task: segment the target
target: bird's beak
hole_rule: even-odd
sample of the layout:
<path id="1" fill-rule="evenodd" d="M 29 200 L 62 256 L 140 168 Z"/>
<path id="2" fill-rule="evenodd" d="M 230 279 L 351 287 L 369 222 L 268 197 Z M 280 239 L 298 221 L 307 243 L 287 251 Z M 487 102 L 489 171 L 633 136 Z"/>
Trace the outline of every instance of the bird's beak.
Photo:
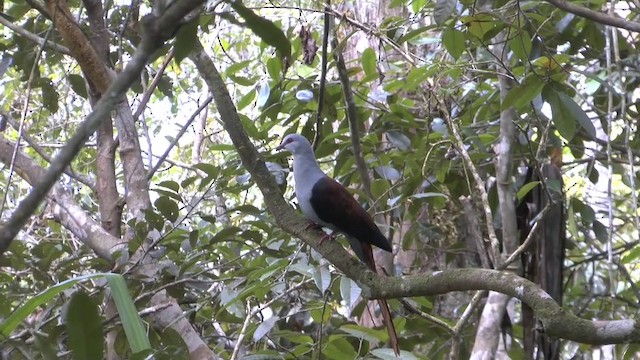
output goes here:
<path id="1" fill-rule="evenodd" d="M 280 145 L 276 147 L 277 152 L 278 151 L 282 151 L 281 150 L 285 149 L 284 145 L 282 142 Z"/>

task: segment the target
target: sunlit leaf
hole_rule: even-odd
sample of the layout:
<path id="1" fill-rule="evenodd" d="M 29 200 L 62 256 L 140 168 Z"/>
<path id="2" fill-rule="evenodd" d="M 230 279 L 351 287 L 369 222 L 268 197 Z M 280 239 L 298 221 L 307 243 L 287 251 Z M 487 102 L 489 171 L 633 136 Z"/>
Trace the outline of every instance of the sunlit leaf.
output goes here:
<path id="1" fill-rule="evenodd" d="M 340 279 L 340 290 L 341 296 L 347 308 L 350 312 L 355 305 L 361 293 L 361 290 L 354 281 L 349 278 L 343 275 Z"/>
<path id="2" fill-rule="evenodd" d="M 282 66 L 281 59 L 279 58 L 273 57 L 267 60 L 267 71 L 272 80 L 278 81 L 281 79 L 282 73 Z"/>
<path id="3" fill-rule="evenodd" d="M 313 269 L 313 278 L 316 285 L 322 294 L 328 289 L 331 282 L 331 274 L 329 268 L 326 266 L 319 266 L 314 268 Z"/>
<path id="4" fill-rule="evenodd" d="M 524 82 L 515 88 L 511 89 L 503 101 L 501 107 L 503 110 L 513 106 L 518 111 L 533 101 L 535 97 L 540 95 L 545 84 L 537 75 L 531 75 L 526 78 Z"/>
<path id="5" fill-rule="evenodd" d="M 517 193 L 517 197 L 518 201 L 520 201 L 532 190 L 541 183 L 538 181 L 533 181 L 523 185 L 518 191 Z"/>
<path id="6" fill-rule="evenodd" d="M 361 61 L 362 67 L 366 75 L 370 76 L 371 75 L 377 75 L 377 57 L 374 50 L 368 47 L 361 55 Z"/>
<path id="7" fill-rule="evenodd" d="M 280 318 L 277 316 L 272 316 L 266 320 L 262 321 L 258 327 L 256 329 L 253 335 L 253 340 L 257 342 L 258 341 L 262 340 L 273 328 L 276 324 L 277 322 Z"/>

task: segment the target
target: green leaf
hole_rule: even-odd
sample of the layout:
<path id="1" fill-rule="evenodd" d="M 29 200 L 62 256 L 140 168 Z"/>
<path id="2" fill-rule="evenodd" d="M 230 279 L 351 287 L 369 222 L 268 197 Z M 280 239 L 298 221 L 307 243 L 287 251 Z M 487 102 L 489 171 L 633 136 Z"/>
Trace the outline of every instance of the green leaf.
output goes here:
<path id="1" fill-rule="evenodd" d="M 390 187 L 389 183 L 387 180 L 381 179 L 375 179 L 372 183 L 371 190 L 372 194 L 376 199 L 380 198 L 386 194 Z"/>
<path id="2" fill-rule="evenodd" d="M 367 76 L 373 76 L 377 74 L 377 57 L 375 51 L 370 48 L 366 48 L 362 54 L 361 59 L 362 67 L 364 71 Z"/>
<path id="3" fill-rule="evenodd" d="M 163 217 L 171 222 L 175 222 L 178 218 L 179 214 L 179 209 L 177 203 L 168 197 L 166 196 L 161 196 L 153 203 Z"/>
<path id="4" fill-rule="evenodd" d="M 363 339 L 371 343 L 375 343 L 377 342 L 386 340 L 387 336 L 386 336 L 381 332 L 377 330 L 353 324 L 345 324 L 340 327 L 340 330 L 344 331 L 350 335 L 358 338 Z"/>
<path id="5" fill-rule="evenodd" d="M 248 93 L 244 95 L 238 100 L 237 109 L 238 111 L 242 110 L 246 107 L 252 103 L 253 103 L 256 98 L 256 93 L 255 89 L 251 89 Z M 233 150 L 236 148 L 231 145 L 231 149 L 228 150 Z"/>
<path id="6" fill-rule="evenodd" d="M 450 53 L 453 58 L 457 60 L 466 49 L 465 42 L 465 38 L 464 34 L 460 31 L 454 28 L 447 28 L 442 35 L 442 40 L 446 50 Z"/>
<path id="7" fill-rule="evenodd" d="M 592 228 L 596 237 L 602 244 L 606 244 L 608 241 L 608 230 L 606 226 L 599 221 L 597 220 L 593 222 Z"/>
<path id="8" fill-rule="evenodd" d="M 412 10 L 414 14 L 417 14 L 423 9 L 427 2 L 426 0 L 412 0 L 411 2 Z"/>
<path id="9" fill-rule="evenodd" d="M 282 66 L 281 59 L 276 57 L 273 57 L 267 60 L 267 62 L 266 67 L 267 65 L 267 71 L 272 79 L 276 81 L 279 81 L 282 75 Z"/>
<path id="10" fill-rule="evenodd" d="M 345 276 L 340 277 L 340 293 L 343 300 L 346 306 L 350 313 L 353 307 L 357 302 L 357 300 L 361 293 L 360 287 L 352 280 Z"/>
<path id="11" fill-rule="evenodd" d="M 520 201 L 533 189 L 539 184 L 540 184 L 540 181 L 533 181 L 523 185 L 518 191 L 517 193 L 517 197 L 518 201 Z"/>
<path id="12" fill-rule="evenodd" d="M 536 96 L 540 95 L 545 83 L 536 75 L 534 74 L 527 77 L 523 83 L 509 91 L 501 105 L 502 110 L 512 107 L 518 110 L 529 104 Z"/>
<path id="13" fill-rule="evenodd" d="M 357 353 L 353 347 L 343 336 L 331 335 L 327 341 L 326 347 L 323 350 L 323 355 L 327 358 L 336 360 L 353 359 L 357 358 Z"/>
<path id="14" fill-rule="evenodd" d="M 276 48 L 280 52 L 281 56 L 287 59 L 291 58 L 291 45 L 288 39 L 279 27 L 272 22 L 256 14 L 251 10 L 247 8 L 239 1 L 232 1 L 230 4 L 245 21 L 245 25 L 252 30 L 255 34 L 259 36 L 263 42 Z"/>
<path id="15" fill-rule="evenodd" d="M 206 173 L 210 177 L 217 177 L 221 170 L 216 166 L 212 164 L 206 163 L 197 163 L 193 167 L 202 171 Z M 219 144 L 211 145 L 211 149 L 215 151 L 235 150 L 235 147 L 233 145 Z"/>
<path id="16" fill-rule="evenodd" d="M 566 94 L 561 92 L 558 95 L 562 105 L 566 110 L 578 123 L 587 133 L 590 139 L 596 139 L 596 131 L 592 121 L 581 107 L 570 97 Z"/>
<path id="17" fill-rule="evenodd" d="M 313 277 L 314 281 L 316 285 L 320 292 L 324 294 L 329 287 L 331 282 L 331 274 L 327 266 L 319 266 L 312 269 Z"/>
<path id="18" fill-rule="evenodd" d="M 233 226 L 229 226 L 231 227 L 226 227 L 219 231 L 210 239 L 209 244 L 214 244 L 214 243 L 226 240 L 237 237 L 237 233 L 238 234 L 243 231 L 242 230 L 241 228 Z"/>
<path id="19" fill-rule="evenodd" d="M 173 181 L 165 181 L 158 183 L 158 186 L 167 188 L 172 190 L 177 193 L 180 191 L 180 186 L 177 182 Z"/>
<path id="20" fill-rule="evenodd" d="M 195 17 L 194 19 L 183 25 L 179 29 L 175 37 L 174 46 L 175 51 L 174 54 L 174 60 L 176 64 L 180 64 L 183 59 L 186 58 L 193 49 L 197 39 L 197 31 L 199 24 L 199 18 Z"/>
<path id="21" fill-rule="evenodd" d="M 57 89 L 53 85 L 50 79 L 46 78 L 43 78 L 38 81 L 42 91 L 42 100 L 44 107 L 52 113 L 56 113 L 59 108 L 59 97 Z"/>
<path id="22" fill-rule="evenodd" d="M 235 83 L 241 86 L 253 86 L 255 85 L 255 81 L 251 79 L 241 76 L 234 75 L 232 74 L 228 74 L 228 78 L 234 82 Z"/>
<path id="23" fill-rule="evenodd" d="M 104 340 L 102 324 L 102 320 L 99 314 L 99 309 L 97 305 L 87 294 L 82 291 L 77 291 L 72 295 L 68 306 L 65 320 L 65 324 L 68 335 L 67 344 L 71 350 L 74 359 L 84 359 L 88 360 L 97 359 L 102 359 L 104 350 Z"/>
<path id="24" fill-rule="evenodd" d="M 485 34 L 494 29 L 496 25 L 496 19 L 489 14 L 485 13 L 479 13 L 469 16 L 464 16 L 460 18 L 462 23 L 467 26 L 469 33 L 480 39 L 484 38 Z"/>
<path id="25" fill-rule="evenodd" d="M 451 16 L 456 7 L 457 0 L 437 0 L 434 9 L 434 18 L 435 22 L 439 25 L 443 25 Z"/>
<path id="26" fill-rule="evenodd" d="M 559 96 L 559 92 L 554 89 L 550 86 L 545 86 L 543 90 L 543 96 L 550 106 L 552 111 L 552 119 L 560 135 L 568 141 L 572 140 L 576 131 L 576 121 L 572 116 L 571 112 L 564 105 Z"/>
<path id="27" fill-rule="evenodd" d="M 624 253 L 621 260 L 623 264 L 628 264 L 635 263 L 638 258 L 640 258 L 640 246 L 634 246 L 634 247 L 629 250 L 629 251 Z"/>
<path id="28" fill-rule="evenodd" d="M 226 76 L 232 75 L 236 73 L 241 70 L 247 69 L 251 64 L 252 60 L 247 60 L 239 62 L 230 65 L 225 71 Z"/>
<path id="29" fill-rule="evenodd" d="M 529 34 L 526 30 L 523 30 L 518 33 L 518 35 L 509 40 L 508 44 L 511 49 L 514 53 L 520 60 L 524 62 L 528 60 L 531 53 L 532 47 L 532 43 L 531 38 Z"/>
<path id="30" fill-rule="evenodd" d="M 79 75 L 75 74 L 72 74 L 68 75 L 68 80 L 73 91 L 80 96 L 85 99 L 87 99 L 88 95 L 85 82 L 83 77 Z"/>
<path id="31" fill-rule="evenodd" d="M 143 325 L 142 320 L 138 314 L 127 288 L 124 277 L 120 276 L 109 276 L 107 279 L 117 310 L 130 346 L 133 353 L 140 352 L 151 348 L 150 342 Z"/>
<path id="32" fill-rule="evenodd" d="M 404 90 L 409 91 L 415 89 L 421 85 L 424 81 L 430 77 L 437 71 L 437 67 L 428 65 L 418 68 L 414 68 L 410 70 L 404 85 Z M 397 106 L 391 106 L 392 110 L 400 110 L 406 112 L 405 108 Z M 400 113 L 401 116 L 408 115 L 405 119 L 411 118 L 410 117 L 410 114 Z"/>

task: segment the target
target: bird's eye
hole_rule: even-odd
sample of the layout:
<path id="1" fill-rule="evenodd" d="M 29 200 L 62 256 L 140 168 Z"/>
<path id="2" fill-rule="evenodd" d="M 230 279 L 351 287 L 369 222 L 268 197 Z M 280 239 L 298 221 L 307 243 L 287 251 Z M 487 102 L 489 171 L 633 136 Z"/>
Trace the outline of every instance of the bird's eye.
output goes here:
<path id="1" fill-rule="evenodd" d="M 293 139 L 291 138 L 289 138 L 284 142 L 288 144 L 289 143 L 293 142 Z"/>

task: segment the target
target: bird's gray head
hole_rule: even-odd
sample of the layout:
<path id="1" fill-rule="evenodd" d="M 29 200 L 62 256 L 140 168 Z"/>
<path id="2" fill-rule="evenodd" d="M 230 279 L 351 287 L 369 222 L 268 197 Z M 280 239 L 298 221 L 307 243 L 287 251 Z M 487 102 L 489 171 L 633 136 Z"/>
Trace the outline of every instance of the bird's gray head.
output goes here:
<path id="1" fill-rule="evenodd" d="M 289 151 L 294 155 L 308 152 L 312 154 L 312 148 L 310 143 L 304 136 L 297 134 L 289 134 L 283 138 L 281 144 L 275 149 L 280 150 L 285 149 Z"/>

